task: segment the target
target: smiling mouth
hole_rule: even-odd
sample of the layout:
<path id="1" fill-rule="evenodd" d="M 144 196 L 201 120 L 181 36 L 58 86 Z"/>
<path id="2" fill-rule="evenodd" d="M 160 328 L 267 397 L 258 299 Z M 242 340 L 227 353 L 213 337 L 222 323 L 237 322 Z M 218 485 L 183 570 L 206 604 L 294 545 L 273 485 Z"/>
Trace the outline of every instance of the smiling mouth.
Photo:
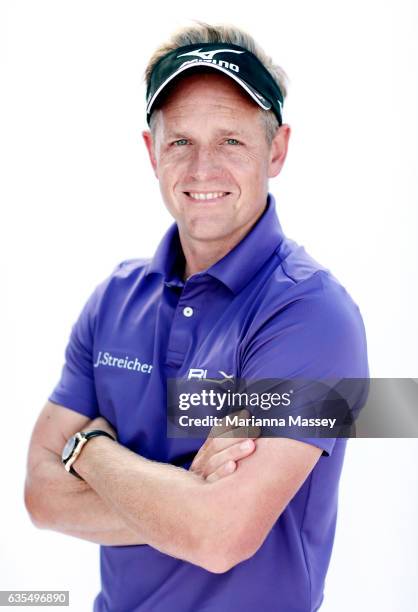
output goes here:
<path id="1" fill-rule="evenodd" d="M 230 192 L 220 191 L 214 192 L 208 192 L 207 193 L 201 192 L 184 192 L 186 196 L 187 196 L 192 200 L 196 202 L 216 202 L 220 201 L 232 193 Z"/>

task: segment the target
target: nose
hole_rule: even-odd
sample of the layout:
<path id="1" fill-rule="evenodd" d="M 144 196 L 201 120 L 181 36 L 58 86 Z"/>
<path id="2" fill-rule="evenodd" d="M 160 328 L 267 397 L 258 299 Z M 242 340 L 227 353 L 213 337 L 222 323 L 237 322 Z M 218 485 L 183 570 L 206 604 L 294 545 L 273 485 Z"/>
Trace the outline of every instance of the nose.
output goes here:
<path id="1" fill-rule="evenodd" d="M 188 168 L 190 177 L 200 181 L 204 181 L 209 179 L 214 176 L 219 176 L 222 172 L 222 167 L 219 159 L 213 146 L 207 145 L 196 144 L 189 148 L 191 149 Z"/>

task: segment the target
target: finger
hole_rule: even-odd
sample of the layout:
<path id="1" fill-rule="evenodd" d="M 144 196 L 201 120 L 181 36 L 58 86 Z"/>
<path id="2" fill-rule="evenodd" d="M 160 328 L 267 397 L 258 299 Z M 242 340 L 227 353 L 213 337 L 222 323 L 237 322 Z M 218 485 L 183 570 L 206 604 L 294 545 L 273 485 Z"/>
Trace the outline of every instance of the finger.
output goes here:
<path id="1" fill-rule="evenodd" d="M 254 441 L 258 436 L 249 437 L 245 436 L 245 428 L 239 428 L 235 437 L 227 437 L 213 438 L 200 448 L 191 465 L 191 470 L 200 473 L 204 471 L 205 467 L 211 459 L 212 457 L 233 446 L 238 446 L 247 440 Z"/>
<path id="2" fill-rule="evenodd" d="M 256 440 L 261 434 L 261 427 L 255 427 L 249 428 L 245 426 L 241 426 L 229 431 L 225 431 L 224 434 L 209 440 L 206 445 L 205 451 L 210 450 L 213 455 L 213 452 L 218 452 L 233 445 L 237 444 L 247 439 Z"/>
<path id="3" fill-rule="evenodd" d="M 218 437 L 223 435 L 237 428 L 233 425 L 226 425 L 226 416 L 221 421 L 219 425 L 216 425 L 212 427 L 208 437 Z M 249 411 L 246 409 L 242 409 L 242 410 L 234 412 L 227 416 L 233 417 L 236 416 L 240 419 L 248 419 L 250 415 Z"/>
<path id="4" fill-rule="evenodd" d="M 248 439 L 255 440 L 258 436 L 246 436 L 246 428 L 238 428 L 234 436 L 228 437 L 223 437 L 213 438 L 204 451 L 206 455 L 212 455 L 230 447 L 241 443 Z"/>
<path id="5" fill-rule="evenodd" d="M 195 457 L 195 461 L 205 459 L 209 456 L 224 449 L 247 439 L 257 439 L 261 434 L 261 428 L 257 426 L 250 429 L 244 426 L 242 427 L 238 427 L 228 431 L 224 430 L 224 435 L 216 437 L 207 438 L 199 450 Z"/>
<path id="6" fill-rule="evenodd" d="M 231 461 L 235 462 L 246 457 L 254 452 L 255 448 L 255 442 L 250 439 L 244 439 L 239 444 L 235 444 L 215 454 L 202 466 L 201 471 L 203 476 L 206 477 L 215 472 L 222 466 L 227 464 Z"/>
<path id="7" fill-rule="evenodd" d="M 252 439 L 258 438 L 261 434 L 261 428 L 258 426 L 240 426 L 225 432 L 218 438 L 223 439 L 231 439 L 240 437 L 245 438 L 254 438 Z"/>
<path id="8" fill-rule="evenodd" d="M 211 483 L 231 474 L 235 471 L 236 467 L 236 463 L 233 461 L 228 461 L 228 462 L 219 467 L 216 471 L 207 476 L 205 480 Z"/>
<path id="9" fill-rule="evenodd" d="M 206 464 L 212 456 L 222 450 L 247 439 L 256 440 L 261 434 L 261 429 L 258 427 L 253 427 L 241 426 L 237 427 L 225 424 L 225 417 L 220 425 L 213 427 L 209 435 L 195 456 L 190 468 L 194 472 L 201 474 Z M 244 409 L 230 414 L 237 415 L 241 418 L 247 419 L 250 413 L 247 409 Z"/>

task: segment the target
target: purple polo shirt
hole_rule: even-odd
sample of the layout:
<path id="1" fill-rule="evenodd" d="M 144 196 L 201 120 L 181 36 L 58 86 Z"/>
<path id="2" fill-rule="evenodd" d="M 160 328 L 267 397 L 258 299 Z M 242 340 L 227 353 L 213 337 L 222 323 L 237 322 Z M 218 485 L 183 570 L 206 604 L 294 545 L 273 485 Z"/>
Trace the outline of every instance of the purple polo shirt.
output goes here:
<path id="1" fill-rule="evenodd" d="M 233 250 L 209 268 L 183 281 L 184 259 L 175 223 L 167 230 L 153 258 L 122 261 L 92 292 L 71 332 L 65 355 L 66 359 L 60 380 L 48 399 L 93 418 L 101 414 L 114 426 L 120 443 L 144 457 L 188 468 L 204 439 L 167 439 L 166 380 L 171 377 L 186 377 L 191 368 L 207 369 L 207 378 L 220 378 L 220 371 L 242 378 L 365 378 L 369 377 L 365 331 L 358 307 L 335 277 L 307 254 L 304 248 L 284 235 L 276 213 L 274 197 L 268 193 L 266 209 L 252 229 Z M 255 612 L 309 612 L 318 610 L 323 598 L 324 583 L 332 548 L 336 521 L 338 485 L 346 446 L 345 439 L 317 438 L 309 441 L 323 449 L 319 462 L 283 512 L 254 556 L 220 575 L 162 553 L 149 546 L 100 546 L 102 588 L 94 603 L 94 611 L 131 612 Z"/>

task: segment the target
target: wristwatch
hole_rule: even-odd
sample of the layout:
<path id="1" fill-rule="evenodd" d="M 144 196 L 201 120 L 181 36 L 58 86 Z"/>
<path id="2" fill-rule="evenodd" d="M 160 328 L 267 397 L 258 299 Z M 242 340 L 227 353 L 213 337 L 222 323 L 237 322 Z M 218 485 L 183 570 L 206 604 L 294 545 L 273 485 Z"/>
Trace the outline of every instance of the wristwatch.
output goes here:
<path id="1" fill-rule="evenodd" d="M 81 452 L 82 449 L 89 439 L 98 436 L 105 436 L 110 438 L 116 442 L 115 438 L 107 432 L 100 430 L 91 430 L 87 432 L 78 432 L 69 438 L 63 449 L 61 458 L 65 468 L 68 472 L 82 480 L 84 479 L 76 472 L 72 466 L 75 461 Z"/>

